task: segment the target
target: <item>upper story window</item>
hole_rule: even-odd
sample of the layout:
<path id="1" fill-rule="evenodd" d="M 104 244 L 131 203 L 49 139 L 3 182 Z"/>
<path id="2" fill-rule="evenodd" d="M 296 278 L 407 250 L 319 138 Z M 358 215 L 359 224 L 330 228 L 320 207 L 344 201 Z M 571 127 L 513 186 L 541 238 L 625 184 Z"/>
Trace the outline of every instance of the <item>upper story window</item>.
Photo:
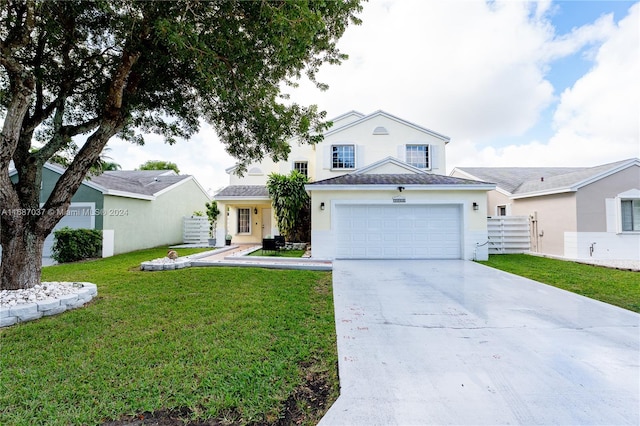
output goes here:
<path id="1" fill-rule="evenodd" d="M 294 163 L 294 169 L 305 176 L 308 176 L 308 162 L 304 161 L 297 161 L 295 162 Z"/>
<path id="2" fill-rule="evenodd" d="M 424 169 L 429 168 L 429 150 L 428 145 L 406 145 L 406 162 L 411 165 L 415 167 Z"/>
<path id="3" fill-rule="evenodd" d="M 621 200 L 621 214 L 622 230 L 623 232 L 636 231 L 640 231 L 640 199 L 635 199 L 631 200 Z"/>
<path id="4" fill-rule="evenodd" d="M 337 145 L 332 147 L 332 169 L 355 169 L 355 145 Z"/>

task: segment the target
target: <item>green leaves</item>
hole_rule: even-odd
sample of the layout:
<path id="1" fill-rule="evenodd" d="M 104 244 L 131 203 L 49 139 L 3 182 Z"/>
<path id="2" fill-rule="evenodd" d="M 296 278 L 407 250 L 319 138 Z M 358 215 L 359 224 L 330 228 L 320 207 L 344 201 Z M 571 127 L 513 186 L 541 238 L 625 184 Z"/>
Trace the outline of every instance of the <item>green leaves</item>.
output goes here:
<path id="1" fill-rule="evenodd" d="M 308 241 L 308 235 L 310 231 L 310 210 L 309 208 L 310 198 L 304 187 L 309 181 L 307 177 L 294 170 L 289 176 L 271 173 L 267 181 L 267 188 L 270 196 L 280 232 L 289 240 L 297 240 Z"/>

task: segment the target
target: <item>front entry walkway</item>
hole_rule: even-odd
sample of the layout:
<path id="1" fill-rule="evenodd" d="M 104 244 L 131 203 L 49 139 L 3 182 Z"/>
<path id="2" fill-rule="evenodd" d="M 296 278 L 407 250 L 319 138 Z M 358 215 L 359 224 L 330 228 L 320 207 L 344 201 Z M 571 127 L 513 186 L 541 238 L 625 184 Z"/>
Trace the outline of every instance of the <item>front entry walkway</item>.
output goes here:
<path id="1" fill-rule="evenodd" d="M 320 425 L 531 424 L 585 425 L 590 424 L 638 424 L 640 392 L 640 315 L 632 312 L 468 261 L 339 261 L 334 261 L 333 277 L 341 395 L 322 420 Z"/>
<path id="2" fill-rule="evenodd" d="M 261 256 L 247 256 L 248 253 L 261 247 L 251 244 L 237 245 L 231 246 L 228 250 L 215 252 L 210 255 L 196 256 L 192 256 L 191 266 L 231 266 L 256 267 L 278 269 L 294 269 L 317 270 L 329 271 L 332 270 L 332 262 L 328 261 L 306 258 L 296 258 Z"/>

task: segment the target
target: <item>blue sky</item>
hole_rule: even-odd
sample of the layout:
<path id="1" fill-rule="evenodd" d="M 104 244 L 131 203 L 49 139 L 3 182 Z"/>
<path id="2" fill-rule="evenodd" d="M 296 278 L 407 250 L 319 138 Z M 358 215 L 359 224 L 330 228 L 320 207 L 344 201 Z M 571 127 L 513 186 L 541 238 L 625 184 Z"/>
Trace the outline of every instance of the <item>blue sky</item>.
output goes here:
<path id="1" fill-rule="evenodd" d="M 303 104 L 315 103 L 332 118 L 352 109 L 367 114 L 380 109 L 451 137 L 447 150 L 447 170 L 461 166 L 591 166 L 640 156 L 640 40 L 640 3 L 625 1 L 493 1 L 489 3 L 482 0 L 370 0 L 361 14 L 362 25 L 349 27 L 338 45 L 351 58 L 340 66 L 324 66 L 317 77 L 331 87 L 323 93 L 304 81 L 292 95 L 293 100 Z M 208 125 L 189 141 L 166 147 L 159 138 L 150 137 L 144 148 L 116 141 L 110 143 L 112 157 L 126 169 L 134 168 L 150 159 L 175 161 L 183 173 L 195 175 L 205 188 L 219 189 L 229 182 L 224 170 L 235 163 Z"/>

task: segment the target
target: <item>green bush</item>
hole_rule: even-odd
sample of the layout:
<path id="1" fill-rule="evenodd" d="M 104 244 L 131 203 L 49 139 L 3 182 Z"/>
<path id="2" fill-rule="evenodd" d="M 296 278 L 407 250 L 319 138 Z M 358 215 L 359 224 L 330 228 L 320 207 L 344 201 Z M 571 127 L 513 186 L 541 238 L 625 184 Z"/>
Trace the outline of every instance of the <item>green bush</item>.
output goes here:
<path id="1" fill-rule="evenodd" d="M 52 251 L 52 255 L 53 259 L 60 263 L 71 262 L 88 258 L 100 257 L 102 248 L 102 234 L 100 230 L 84 229 L 72 229 L 68 227 L 64 227 L 54 232 L 54 243 Z"/>

